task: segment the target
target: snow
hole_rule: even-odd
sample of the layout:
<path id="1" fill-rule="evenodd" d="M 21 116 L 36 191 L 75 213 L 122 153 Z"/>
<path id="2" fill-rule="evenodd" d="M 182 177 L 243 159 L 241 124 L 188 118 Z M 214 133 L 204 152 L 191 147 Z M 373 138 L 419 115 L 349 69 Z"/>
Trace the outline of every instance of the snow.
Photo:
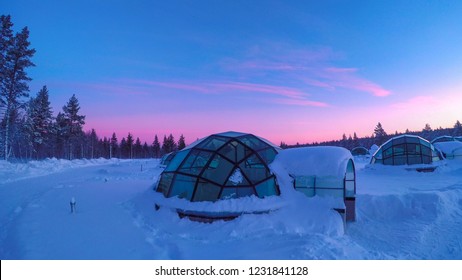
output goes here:
<path id="1" fill-rule="evenodd" d="M 0 259 L 7 259 L 462 259 L 462 162 L 450 161 L 431 173 L 421 173 L 394 166 L 369 165 L 366 158 L 357 157 L 355 161 L 357 172 L 357 221 L 344 225 L 338 213 L 332 210 L 329 198 L 308 198 L 291 188 L 291 178 L 281 170 L 282 165 L 272 165 L 273 172 L 277 173 L 282 195 L 262 199 L 251 197 L 215 202 L 201 202 L 193 205 L 199 209 L 220 211 L 225 206 L 245 212 L 261 208 L 272 210 L 262 214 L 246 214 L 229 222 L 200 223 L 181 218 L 169 207 L 162 207 L 156 212 L 154 204 L 165 198 L 152 189 L 161 171 L 158 160 L 48 160 L 19 164 L 0 162 Z M 69 202 L 74 196 L 76 203 L 76 213 L 71 214 Z M 173 197 L 174 203 L 181 204 L 187 201 Z"/>
<path id="2" fill-rule="evenodd" d="M 448 141 L 446 142 L 437 142 L 433 144 L 435 148 L 442 152 L 446 155 L 450 157 L 461 157 L 462 159 L 462 142 L 456 141 Z"/>
<path id="3" fill-rule="evenodd" d="M 289 174 L 297 176 L 311 176 L 324 177 L 333 176 L 341 180 L 344 178 L 347 165 L 349 160 L 353 158 L 350 151 L 344 148 L 331 146 L 326 147 L 322 146 L 318 146 L 316 147 L 308 147 L 287 149 L 280 151 L 273 162 L 273 163 L 280 163 L 286 169 Z"/>

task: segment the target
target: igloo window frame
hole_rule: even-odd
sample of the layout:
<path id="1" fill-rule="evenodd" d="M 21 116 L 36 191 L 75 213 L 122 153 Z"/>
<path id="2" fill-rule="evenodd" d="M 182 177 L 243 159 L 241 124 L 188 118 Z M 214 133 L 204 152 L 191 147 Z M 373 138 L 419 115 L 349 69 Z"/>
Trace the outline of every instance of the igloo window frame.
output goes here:
<path id="1" fill-rule="evenodd" d="M 167 166 L 160 176 L 157 191 L 163 193 L 166 198 L 177 196 L 193 202 L 202 201 L 213 201 L 232 198 L 236 198 L 254 195 L 261 198 L 272 195 L 280 195 L 280 190 L 275 176 L 271 171 L 268 165 L 277 154 L 278 148 L 265 140 L 251 134 L 231 132 L 214 134 L 196 142 L 175 154 L 175 156 Z M 177 179 L 180 185 L 188 185 L 181 183 L 181 176 L 188 176 L 185 178 L 194 178 L 194 186 L 180 193 L 181 186 L 177 186 Z M 230 177 L 238 171 L 243 178 L 239 181 L 230 181 Z M 197 170 L 190 170 L 196 165 Z"/>

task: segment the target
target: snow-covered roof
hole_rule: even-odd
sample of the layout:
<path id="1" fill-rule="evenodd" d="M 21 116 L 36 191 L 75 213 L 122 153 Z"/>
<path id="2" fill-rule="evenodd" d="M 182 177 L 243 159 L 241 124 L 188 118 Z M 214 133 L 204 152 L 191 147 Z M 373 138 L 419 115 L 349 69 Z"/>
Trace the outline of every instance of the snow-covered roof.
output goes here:
<path id="1" fill-rule="evenodd" d="M 446 135 L 442 136 L 440 136 L 433 139 L 431 142 L 433 144 L 440 142 L 454 141 L 454 137 Z"/>
<path id="2" fill-rule="evenodd" d="M 456 141 L 449 141 L 445 142 L 437 142 L 433 144 L 435 147 L 437 149 L 447 155 L 456 156 L 462 156 L 462 142 Z"/>
<path id="3" fill-rule="evenodd" d="M 370 154 L 374 154 L 379 148 L 379 146 L 375 144 L 374 144 L 370 147 L 369 152 Z"/>
<path id="4" fill-rule="evenodd" d="M 331 146 L 316 146 L 314 147 L 307 147 L 287 149 L 279 152 L 274 161 L 283 166 L 289 174 L 297 176 L 314 176 L 321 177 L 334 176 L 340 179 L 344 178 L 348 162 L 353 159 L 353 157 L 350 151 L 344 148 Z"/>

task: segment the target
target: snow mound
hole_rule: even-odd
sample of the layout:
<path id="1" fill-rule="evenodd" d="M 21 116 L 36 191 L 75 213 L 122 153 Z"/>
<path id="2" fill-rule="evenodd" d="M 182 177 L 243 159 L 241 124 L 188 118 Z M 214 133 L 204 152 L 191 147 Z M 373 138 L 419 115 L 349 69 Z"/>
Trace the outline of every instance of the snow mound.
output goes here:
<path id="1" fill-rule="evenodd" d="M 273 162 L 277 164 L 279 163 L 286 169 L 289 174 L 297 176 L 314 176 L 321 177 L 334 176 L 342 180 L 345 175 L 345 171 L 349 160 L 353 158 L 350 151 L 344 148 L 331 146 L 324 147 L 321 146 L 317 147 L 308 147 L 287 149 L 280 151 Z"/>

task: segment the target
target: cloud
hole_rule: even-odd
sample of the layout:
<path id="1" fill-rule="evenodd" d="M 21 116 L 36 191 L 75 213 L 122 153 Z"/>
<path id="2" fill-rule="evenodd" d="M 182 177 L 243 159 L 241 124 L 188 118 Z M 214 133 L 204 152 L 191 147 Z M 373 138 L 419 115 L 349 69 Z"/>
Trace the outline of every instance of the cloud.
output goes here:
<path id="1" fill-rule="evenodd" d="M 437 100 L 432 96 L 417 96 L 403 102 L 395 103 L 391 105 L 392 108 L 399 109 L 408 109 L 431 106 L 435 104 Z"/>
<path id="2" fill-rule="evenodd" d="M 304 48 L 306 49 L 295 48 L 289 45 L 279 44 L 274 45 L 270 44 L 268 46 L 255 48 L 242 58 L 238 59 L 234 58 L 229 58 L 222 60 L 221 65 L 223 70 L 228 71 L 233 71 L 249 79 L 257 77 L 277 77 L 279 81 L 283 81 L 288 84 L 303 84 L 307 87 L 315 89 L 319 92 L 324 90 L 333 91 L 344 89 L 357 92 L 365 92 L 378 97 L 388 96 L 391 92 L 378 84 L 362 77 L 358 68 L 350 67 L 340 67 L 336 66 L 336 62 L 342 56 L 334 52 L 329 48 Z"/>

